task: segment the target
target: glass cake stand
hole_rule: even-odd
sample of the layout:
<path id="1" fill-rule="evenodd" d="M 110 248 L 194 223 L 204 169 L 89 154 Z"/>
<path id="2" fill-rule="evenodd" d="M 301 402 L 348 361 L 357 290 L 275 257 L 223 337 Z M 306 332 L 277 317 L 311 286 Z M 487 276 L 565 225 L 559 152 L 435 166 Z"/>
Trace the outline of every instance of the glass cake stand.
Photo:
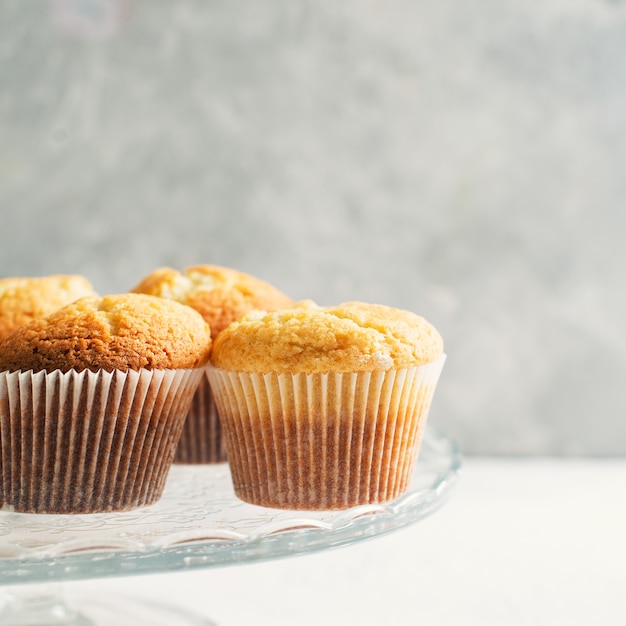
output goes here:
<path id="1" fill-rule="evenodd" d="M 461 457 L 458 447 L 443 434 L 427 429 L 409 490 L 397 499 L 384 505 L 363 505 L 340 511 L 291 511 L 259 507 L 244 502 L 235 497 L 227 464 L 195 466 L 173 465 L 162 498 L 152 506 L 124 513 L 60 515 L 28 514 L 0 511 L 0 625 L 5 626 L 76 626 L 141 624 L 177 626 L 208 626 L 211 622 L 169 607 L 128 602 L 109 607 L 99 598 L 71 607 L 62 594 L 67 581 L 103 577 L 133 575 L 214 567 L 272 559 L 343 546 L 408 526 L 431 514 L 444 503 L 459 473 Z"/>

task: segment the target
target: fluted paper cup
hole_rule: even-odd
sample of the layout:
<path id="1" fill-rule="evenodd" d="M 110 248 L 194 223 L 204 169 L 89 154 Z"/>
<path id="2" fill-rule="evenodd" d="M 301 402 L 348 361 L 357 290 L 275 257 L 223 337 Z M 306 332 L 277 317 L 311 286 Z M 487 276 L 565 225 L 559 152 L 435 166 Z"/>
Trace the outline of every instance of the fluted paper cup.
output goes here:
<path id="1" fill-rule="evenodd" d="M 226 450 L 219 416 L 207 375 L 205 373 L 202 377 L 191 404 L 176 451 L 174 462 L 178 464 L 208 464 L 221 463 L 227 460 Z"/>
<path id="2" fill-rule="evenodd" d="M 135 371 L 104 371 L 0 372 L 0 432 L 1 472 L 5 509 L 31 513 L 87 513 L 129 510 L 154 503 L 161 496 L 190 403 L 203 370 L 144 370 Z"/>
<path id="3" fill-rule="evenodd" d="M 372 372 L 310 374 L 261 374 L 232 372 L 213 367 L 209 368 L 209 377 L 222 423 L 235 493 L 241 500 L 267 507 L 309 510 L 343 509 L 362 504 L 383 503 L 394 499 L 407 490 L 412 476 L 432 399 L 445 359 L 445 354 L 435 362 L 412 368 Z"/>

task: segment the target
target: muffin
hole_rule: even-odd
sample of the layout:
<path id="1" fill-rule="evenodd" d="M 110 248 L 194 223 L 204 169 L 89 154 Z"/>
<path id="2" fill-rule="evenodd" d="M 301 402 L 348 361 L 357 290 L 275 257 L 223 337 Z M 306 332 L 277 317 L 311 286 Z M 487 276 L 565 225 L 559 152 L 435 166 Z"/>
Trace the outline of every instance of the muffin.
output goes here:
<path id="1" fill-rule="evenodd" d="M 103 297 L 86 297 L 20 327 L 0 341 L 0 414 L 2 477 L 5 509 L 36 513 L 85 513 L 128 510 L 156 502 L 162 492 L 184 421 L 211 350 L 210 328 L 196 311 L 181 304 L 146 295 L 122 294 Z"/>
<path id="2" fill-rule="evenodd" d="M 65 275 L 56 274 L 48 276 L 24 278 L 20 277 L 0 279 L 0 341 L 16 328 L 37 318 L 42 317 L 82 297 L 96 295 L 90 282 L 85 278 L 79 275 Z"/>
<path id="3" fill-rule="evenodd" d="M 190 306 L 199 312 L 210 326 L 213 340 L 225 328 L 248 311 L 258 309 L 270 311 L 292 306 L 294 302 L 275 287 L 260 279 L 234 269 L 213 265 L 198 265 L 187 268 L 182 273 L 170 268 L 159 268 L 142 280 L 132 291 L 171 299 Z M 208 379 L 204 377 L 201 381 L 192 403 L 175 456 L 175 463 L 198 464 L 225 462 L 227 457 L 218 413 Z"/>
<path id="4" fill-rule="evenodd" d="M 215 339 L 208 373 L 222 422 L 236 496 L 253 504 L 278 508 L 313 510 L 342 509 L 361 504 L 390 502 L 408 489 L 433 394 L 445 360 L 442 337 L 428 321 L 410 312 L 381 305 L 353 302 L 332 307 L 298 306 L 275 312 L 252 312 L 228 327 Z"/>

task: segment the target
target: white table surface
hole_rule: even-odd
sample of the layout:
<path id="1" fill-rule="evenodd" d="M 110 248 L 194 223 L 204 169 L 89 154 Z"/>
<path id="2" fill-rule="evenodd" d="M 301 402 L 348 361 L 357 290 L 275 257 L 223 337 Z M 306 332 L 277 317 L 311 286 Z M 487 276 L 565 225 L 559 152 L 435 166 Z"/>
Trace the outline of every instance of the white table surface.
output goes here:
<path id="1" fill-rule="evenodd" d="M 408 528 L 342 548 L 285 559 L 230 567 L 67 583 L 73 593 L 89 592 L 112 598 L 121 593 L 181 605 L 224 626 L 318 626 L 325 624 L 464 626 L 624 626 L 626 622 L 626 460 L 506 460 L 465 458 L 462 474 L 449 501 L 432 516 Z"/>

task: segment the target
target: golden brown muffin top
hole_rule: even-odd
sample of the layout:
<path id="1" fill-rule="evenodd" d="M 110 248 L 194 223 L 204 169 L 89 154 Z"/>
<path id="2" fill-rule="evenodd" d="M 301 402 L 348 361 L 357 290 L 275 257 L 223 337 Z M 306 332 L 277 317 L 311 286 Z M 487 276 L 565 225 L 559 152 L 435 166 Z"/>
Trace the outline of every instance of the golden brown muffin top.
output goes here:
<path id="1" fill-rule="evenodd" d="M 123 294 L 101 297 L 88 297 L 82 298 L 54 312 L 46 317 L 34 320 L 18 328 L 0 342 L 0 371 L 9 370 L 62 371 L 91 369 L 120 370 L 193 368 L 203 365 L 208 361 L 211 347 L 210 329 L 200 314 L 191 308 L 176 302 L 141 294 Z"/>
<path id="2" fill-rule="evenodd" d="M 90 282 L 84 276 L 56 274 L 42 277 L 15 277 L 0 279 L 0 340 L 16 328 L 33 320 L 44 316 L 82 297 L 96 295 Z"/>
<path id="3" fill-rule="evenodd" d="M 265 281 L 234 269 L 215 265 L 197 265 L 185 269 L 182 273 L 170 268 L 159 268 L 146 277 L 131 292 L 144 293 L 177 301 L 196 309 L 204 318 L 210 326 L 213 339 L 227 326 L 250 310 L 257 309 L 270 311 L 293 306 L 293 300 Z"/>
<path id="4" fill-rule="evenodd" d="M 395 369 L 429 363 L 443 354 L 443 341 L 437 330 L 423 318 L 410 312 L 381 305 L 351 302 L 329 307 L 320 307 L 308 302 L 300 306 L 269 313 L 257 311 L 249 313 L 223 331 L 215 340 L 211 360 L 214 365 L 226 370 L 262 373 L 272 372 L 283 373 L 351 372 Z"/>

